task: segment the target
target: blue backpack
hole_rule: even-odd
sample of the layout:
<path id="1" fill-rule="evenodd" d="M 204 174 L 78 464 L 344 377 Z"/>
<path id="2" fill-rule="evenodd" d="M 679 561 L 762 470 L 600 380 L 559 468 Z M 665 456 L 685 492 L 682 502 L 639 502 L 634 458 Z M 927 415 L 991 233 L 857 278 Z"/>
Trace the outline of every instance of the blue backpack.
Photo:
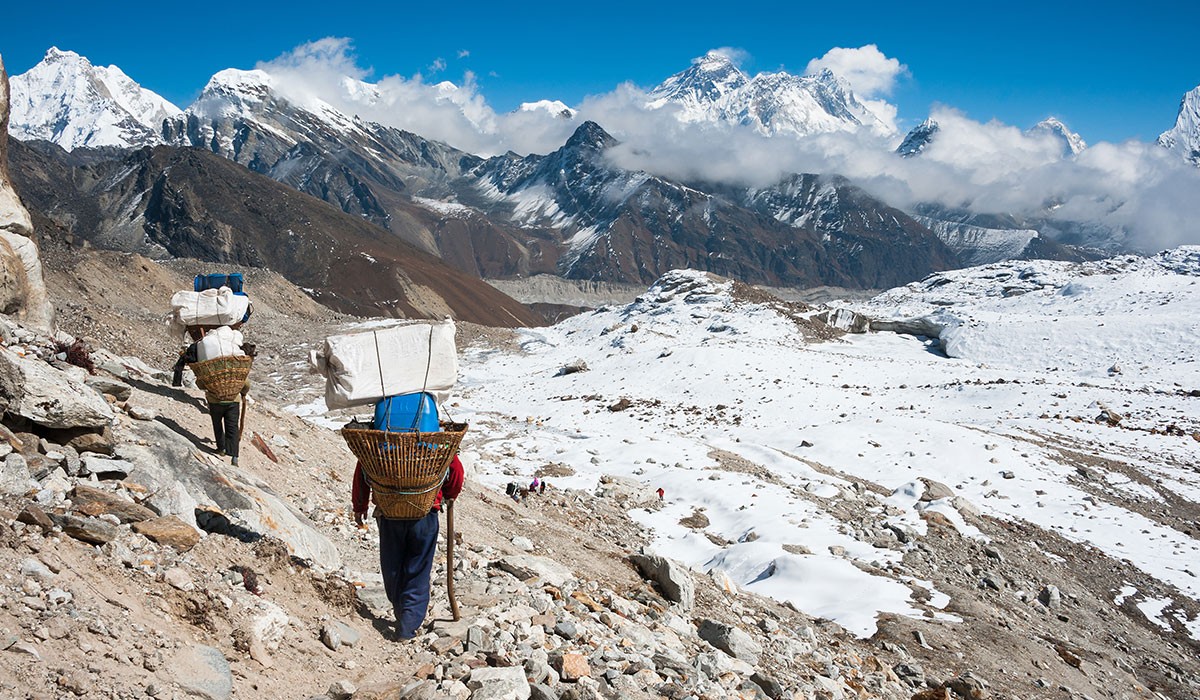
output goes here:
<path id="1" fill-rule="evenodd" d="M 205 291 L 209 289 L 215 289 L 225 286 L 229 287 L 235 294 L 243 294 L 244 278 L 242 273 L 229 273 L 225 274 L 217 273 L 212 274 L 204 274 L 195 276 L 194 281 L 194 291 L 199 292 Z"/>
<path id="2" fill-rule="evenodd" d="M 376 404 L 372 426 L 374 430 L 393 432 L 415 432 L 432 433 L 440 431 L 438 412 L 434 398 L 429 392 L 413 393 L 386 397 Z"/>

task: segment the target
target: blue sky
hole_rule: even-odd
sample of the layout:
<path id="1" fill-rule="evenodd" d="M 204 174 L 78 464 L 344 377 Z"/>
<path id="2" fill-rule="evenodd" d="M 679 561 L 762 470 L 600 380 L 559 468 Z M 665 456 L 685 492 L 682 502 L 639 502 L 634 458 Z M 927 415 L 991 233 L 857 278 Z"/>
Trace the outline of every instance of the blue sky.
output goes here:
<path id="1" fill-rule="evenodd" d="M 10 73 L 25 72 L 53 45 L 78 52 L 100 65 L 115 64 L 140 83 L 183 107 L 191 101 L 212 73 L 227 67 L 250 68 L 304 43 L 330 36 L 351 38 L 360 65 L 372 70 L 371 79 L 395 74 L 461 82 L 465 71 L 475 73 L 483 95 L 499 112 L 544 97 L 575 104 L 586 95 L 608 92 L 624 80 L 648 87 L 687 67 L 690 59 L 718 46 L 740 49 L 747 72 L 784 69 L 796 73 L 832 48 L 873 45 L 908 68 L 887 99 L 899 107 L 900 127 L 907 128 L 925 118 L 933 104 L 951 105 L 979 121 L 994 119 L 1023 128 L 1054 114 L 1090 141 L 1151 140 L 1173 124 L 1181 95 L 1200 84 L 1200 54 L 1195 51 L 1194 32 L 1200 21 L 1200 3 L 1026 3 L 776 3 L 659 3 L 618 0 L 605 3 L 552 2 L 362 3 L 138 3 L 113 10 L 91 2 L 19 3 L 10 6 L 0 27 L 0 52 Z"/>

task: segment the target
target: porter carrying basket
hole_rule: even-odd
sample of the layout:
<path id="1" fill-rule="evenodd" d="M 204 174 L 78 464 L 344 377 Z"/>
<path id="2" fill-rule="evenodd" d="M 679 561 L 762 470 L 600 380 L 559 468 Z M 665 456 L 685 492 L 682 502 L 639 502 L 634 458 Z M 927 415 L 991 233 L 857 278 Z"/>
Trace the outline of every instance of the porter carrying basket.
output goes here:
<path id="1" fill-rule="evenodd" d="M 349 448 L 358 460 L 372 491 L 372 496 L 380 515 L 387 518 L 410 520 L 422 518 L 429 513 L 444 481 L 450 464 L 457 452 L 468 424 L 443 422 L 439 432 L 389 432 L 370 429 L 369 424 L 351 422 L 340 431 Z"/>
<path id="2" fill-rule="evenodd" d="M 253 358 L 247 355 L 233 355 L 219 357 L 188 365 L 196 375 L 197 384 L 218 402 L 232 402 L 237 400 L 249 374 Z"/>

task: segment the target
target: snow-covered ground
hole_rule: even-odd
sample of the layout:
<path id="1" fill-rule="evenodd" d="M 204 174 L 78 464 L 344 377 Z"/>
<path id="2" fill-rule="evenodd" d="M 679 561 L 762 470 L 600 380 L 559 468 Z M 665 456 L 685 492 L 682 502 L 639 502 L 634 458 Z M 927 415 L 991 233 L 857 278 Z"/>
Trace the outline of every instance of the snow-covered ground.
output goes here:
<path id="1" fill-rule="evenodd" d="M 629 514 L 654 532 L 653 549 L 701 571 L 720 570 L 738 587 L 772 596 L 868 637 L 882 611 L 951 620 L 945 594 L 901 571 L 902 548 L 879 547 L 843 516 L 851 505 L 879 527 L 924 534 L 929 510 L 940 514 L 967 537 L 986 539 L 962 514 L 976 509 L 996 518 L 1027 522 L 1122 560 L 1193 600 L 1200 600 L 1200 541 L 1156 514 L 1167 509 L 1166 496 L 1200 503 L 1200 362 L 1200 248 L 1191 246 L 1148 259 L 1128 257 L 1093 263 L 1011 262 L 939 274 L 848 307 L 877 318 L 930 329 L 938 338 L 878 332 L 820 341 L 808 325 L 745 289 L 691 270 L 671 273 L 631 304 L 578 315 L 549 328 L 519 330 L 519 349 L 478 345 L 462 349 L 460 387 L 449 404 L 453 417 L 472 424 L 466 454 L 484 483 L 497 487 L 550 470 L 552 487 L 594 489 L 604 475 L 636 479 L 649 494 L 664 489 L 663 508 L 637 508 Z M 1200 620 L 1133 586 L 1113 588 L 1114 606 L 1129 598 L 1153 620 L 1173 619 L 1200 640 Z M 925 479 L 946 484 L 954 495 L 927 500 Z M 877 498 L 860 480 L 892 495 Z M 1084 458 L 1090 481 L 1077 478 Z"/>
<path id="2" fill-rule="evenodd" d="M 720 567 L 740 586 L 784 600 L 868 636 L 879 612 L 920 614 L 906 584 L 868 571 L 887 568 L 899 555 L 858 539 L 821 504 L 856 497 L 848 475 L 896 490 L 887 503 L 872 506 L 881 522 L 924 531 L 917 507 L 938 509 L 972 535 L 948 498 L 922 504 L 920 476 L 943 483 L 989 516 L 1024 520 L 1129 562 L 1192 598 L 1200 600 L 1200 544 L 1190 535 L 1093 495 L 1071 482 L 1077 467 L 1059 451 L 1063 448 L 1124 463 L 1158 485 L 1093 466 L 1110 487 L 1138 500 L 1161 501 L 1160 488 L 1198 502 L 1200 399 L 1187 393 L 1200 387 L 1200 276 L 1200 247 L 1152 260 L 1130 258 L 1087 264 L 1020 262 L 954 272 L 884 294 L 856 308 L 877 317 L 930 316 L 944 330 L 940 340 L 888 333 L 853 335 L 831 342 L 806 341 L 795 322 L 771 308 L 735 299 L 731 286 L 695 272 L 673 272 L 631 305 L 580 315 L 549 328 L 523 330 L 520 352 L 466 349 L 456 417 L 471 420 L 483 479 L 496 485 L 554 464 L 566 465 L 575 475 L 550 481 L 561 487 L 594 488 L 602 475 L 631 477 L 666 493 L 665 508 L 631 513 L 655 532 L 654 550 L 703 571 Z M 733 454 L 775 476 L 766 480 L 718 466 L 719 455 Z M 733 543 L 723 546 L 678 522 L 699 509 L 709 521 L 707 531 Z M 561 368 L 581 360 L 589 370 L 560 375 Z M 1107 407 L 1120 422 L 1096 421 Z"/>

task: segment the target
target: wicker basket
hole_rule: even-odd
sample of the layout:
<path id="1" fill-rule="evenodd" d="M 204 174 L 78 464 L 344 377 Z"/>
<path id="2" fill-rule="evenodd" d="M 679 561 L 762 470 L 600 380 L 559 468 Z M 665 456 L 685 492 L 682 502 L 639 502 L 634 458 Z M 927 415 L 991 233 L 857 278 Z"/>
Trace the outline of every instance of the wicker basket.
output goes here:
<path id="1" fill-rule="evenodd" d="M 197 384 L 204 388 L 207 393 L 219 402 L 231 402 L 237 400 L 249 374 L 254 358 L 244 355 L 224 356 L 200 362 L 189 364 L 197 379 Z"/>
<path id="2" fill-rule="evenodd" d="M 353 422 L 343 428 L 341 432 L 349 448 L 358 460 L 372 490 L 372 496 L 380 514 L 385 518 L 410 520 L 422 518 L 429 513 L 445 478 L 450 464 L 468 427 L 466 423 L 442 423 L 440 432 L 432 433 L 376 431 Z"/>

